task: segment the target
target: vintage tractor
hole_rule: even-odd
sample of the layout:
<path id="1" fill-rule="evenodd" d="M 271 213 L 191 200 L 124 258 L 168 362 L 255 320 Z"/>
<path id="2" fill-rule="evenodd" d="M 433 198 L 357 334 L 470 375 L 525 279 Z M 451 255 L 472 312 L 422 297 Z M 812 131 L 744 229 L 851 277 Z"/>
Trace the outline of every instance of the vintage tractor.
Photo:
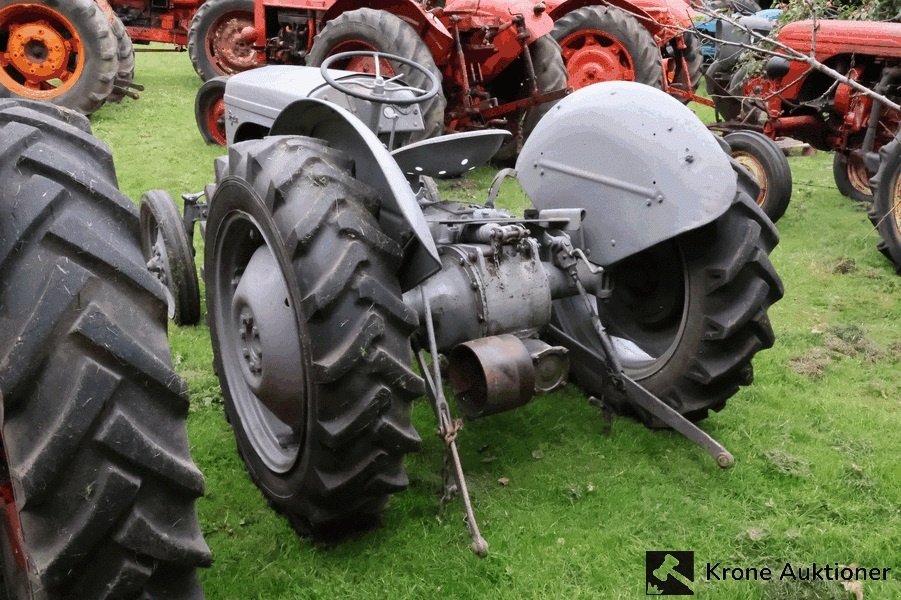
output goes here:
<path id="1" fill-rule="evenodd" d="M 203 79 L 235 73 L 257 66 L 257 54 L 241 33 L 253 25 L 254 0 L 0 0 L 0 95 L 46 100 L 90 115 L 106 102 L 118 102 L 127 97 L 134 97 L 144 88 L 134 83 L 135 59 L 134 44 L 164 43 L 173 45 L 176 50 L 188 50 L 195 68 Z"/>
<path id="2" fill-rule="evenodd" d="M 738 52 L 723 46 L 724 55 L 708 71 L 708 88 L 721 91 L 715 97 L 717 111 L 721 117 L 718 129 L 728 131 L 738 127 L 755 129 L 772 138 L 791 137 L 808 143 L 815 148 L 834 151 L 833 173 L 838 189 L 845 195 L 862 202 L 872 202 L 877 187 L 892 198 L 882 198 L 873 217 L 883 230 L 895 221 L 885 216 L 896 203 L 890 184 L 871 186 L 871 180 L 882 168 L 881 149 L 898 137 L 901 112 L 858 90 L 810 67 L 806 62 L 775 57 L 768 61 L 765 74 L 749 76 L 745 70 L 728 68 L 738 63 Z M 901 23 L 830 20 L 819 20 L 814 34 L 813 21 L 803 21 L 787 24 L 778 31 L 777 40 L 807 56 L 813 50 L 818 61 L 897 103 L 901 98 Z M 884 238 L 886 251 L 897 263 L 899 255 L 897 233 Z M 749 34 L 734 30 L 723 35 L 740 38 Z M 877 178 L 880 183 L 894 178 L 890 174 Z M 891 157 L 894 149 L 888 148 L 882 156 Z"/>
<path id="3" fill-rule="evenodd" d="M 555 23 L 553 36 L 561 45 L 569 76 L 569 85 L 575 89 L 601 81 L 617 80 L 636 81 L 660 88 L 685 101 L 695 99 L 694 92 L 701 80 L 703 59 L 699 39 L 691 34 L 694 11 L 685 0 L 650 0 L 599 2 L 588 0 L 551 0 L 545 3 Z"/>
<path id="4" fill-rule="evenodd" d="M 185 423 L 188 407 L 185 383 L 175 374 L 167 342 L 164 289 L 145 269 L 139 245 L 138 213 L 133 203 L 118 191 L 110 149 L 91 136 L 88 121 L 81 115 L 44 102 L 0 99 L 0 400 L 2 404 L 2 461 L 0 465 L 0 596 L 7 599 L 202 598 L 194 569 L 210 564 L 210 554 L 202 536 L 193 503 L 204 491 L 204 479 L 190 458 Z"/>
<path id="5" fill-rule="evenodd" d="M 257 50 L 259 63 L 319 66 L 330 55 L 355 50 L 371 50 L 410 58 L 442 77 L 442 90 L 428 102 L 421 105 L 426 129 L 407 133 L 405 142 L 422 139 L 449 132 L 503 126 L 515 134 L 502 148 L 500 158 L 510 158 L 552 102 L 567 94 L 566 75 L 558 46 L 549 35 L 554 26 L 543 5 L 529 0 L 496 2 L 452 0 L 439 7 L 413 0 L 386 0 L 371 2 L 361 9 L 357 3 L 338 0 L 257 0 L 255 26 L 244 34 Z M 198 95 L 198 123 L 206 140 L 218 143 L 224 142 L 223 82 L 213 82 Z M 407 66 L 383 61 L 382 72 L 405 77 L 410 85 L 424 86 L 427 80 Z M 355 58 L 352 62 L 335 66 L 349 70 L 372 73 L 375 67 L 368 58 Z"/>
<path id="6" fill-rule="evenodd" d="M 766 74 L 749 77 L 744 70 L 716 70 L 713 77 L 708 79 L 710 87 L 722 91 L 716 98 L 716 107 L 723 121 L 719 127 L 726 129 L 738 125 L 753 127 L 771 137 L 789 136 L 806 142 L 819 149 L 835 151 L 834 173 L 837 186 L 842 193 L 859 201 L 872 201 L 872 194 L 868 182 L 877 170 L 879 149 L 896 135 L 901 115 L 846 84 L 838 83 L 801 61 L 790 61 L 777 58 L 769 63 Z M 803 54 L 810 54 L 813 40 L 817 60 L 858 82 L 893 98 L 901 98 L 901 45 L 901 24 L 872 22 L 819 20 L 814 37 L 812 21 L 791 22 L 780 29 L 776 39 Z M 727 64 L 735 64 L 735 48 L 720 59 Z"/>
<path id="7" fill-rule="evenodd" d="M 462 174 L 490 157 L 511 134 L 496 130 L 454 133 L 390 149 L 392 136 L 426 127 L 423 109 L 441 91 L 441 81 L 430 65 L 359 49 L 327 58 L 320 69 L 271 66 L 229 78 L 225 93 L 229 153 L 215 162 L 216 180 L 202 193 L 186 196 L 186 213 L 171 222 L 188 239 L 198 219 L 205 224 L 204 280 L 215 364 L 241 457 L 262 493 L 300 532 L 325 537 L 374 521 L 391 495 L 408 486 L 402 459 L 421 444 L 410 420 L 411 400 L 425 392 L 433 406 L 447 451 L 445 493 L 461 493 L 475 553 L 488 552 L 471 506 L 457 446 L 460 423 L 452 415 L 442 384 L 448 379 L 462 415 L 472 420 L 523 405 L 536 393 L 557 389 L 571 373 L 584 390 L 654 426 L 672 427 L 706 449 L 723 468 L 734 462 L 728 451 L 695 425 L 752 380 L 752 355 L 774 343 L 766 309 L 782 296 L 782 285 L 767 256 L 778 240 L 774 227 L 751 199 L 756 186 L 691 111 L 664 92 L 632 82 L 609 82 L 585 88 L 560 101 L 534 128 L 513 170 L 500 171 L 483 206 L 443 201 L 430 178 Z M 503 178 L 514 175 L 535 206 L 520 217 L 494 206 Z M 364 59 L 375 67 L 395 60 L 417 74 L 414 86 L 380 68 L 373 75 L 330 69 Z M 409 365 L 414 353 L 419 371 Z"/>

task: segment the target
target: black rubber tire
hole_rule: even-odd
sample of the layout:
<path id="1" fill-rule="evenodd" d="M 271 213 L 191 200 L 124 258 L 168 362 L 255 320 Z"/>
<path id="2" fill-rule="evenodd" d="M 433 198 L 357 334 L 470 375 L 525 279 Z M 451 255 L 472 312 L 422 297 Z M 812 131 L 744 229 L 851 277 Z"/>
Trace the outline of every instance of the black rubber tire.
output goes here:
<path id="1" fill-rule="evenodd" d="M 205 0 L 193 17 L 188 35 L 188 53 L 195 71 L 204 82 L 216 77 L 231 75 L 257 66 L 252 45 L 241 42 L 236 50 L 241 56 L 241 65 L 227 63 L 217 57 L 210 46 L 212 30 L 219 20 L 231 13 L 245 13 L 252 23 L 254 19 L 254 0 Z"/>
<path id="2" fill-rule="evenodd" d="M 140 204 L 141 249 L 149 271 L 167 288 L 168 317 L 176 323 L 183 326 L 196 325 L 200 320 L 200 294 L 193 249 L 183 225 L 183 220 L 173 199 L 166 191 L 152 190 L 143 194 Z"/>
<path id="3" fill-rule="evenodd" d="M 738 96 L 742 95 L 740 87 L 736 89 L 733 86 L 741 53 L 736 53 L 726 58 L 717 58 L 708 68 L 704 74 L 707 93 L 714 102 L 714 106 L 720 118 L 726 121 L 735 121 L 741 116 L 742 103 Z"/>
<path id="4" fill-rule="evenodd" d="M 117 41 L 117 48 L 118 68 L 113 89 L 106 101 L 112 103 L 119 103 L 127 97 L 134 79 L 135 71 L 135 50 L 131 39 L 124 25 L 117 15 L 109 15 L 113 33 Z"/>
<path id="5" fill-rule="evenodd" d="M 609 301 L 598 301 L 600 314 L 611 335 L 630 339 L 657 359 L 644 369 L 626 369 L 626 373 L 687 418 L 696 421 L 706 418 L 709 410 L 719 411 L 741 386 L 750 384 L 753 377 L 752 358 L 758 351 L 773 346 L 774 336 L 767 314 L 768 307 L 783 296 L 783 286 L 768 257 L 779 238 L 774 226 L 744 191 L 741 176 L 739 188 L 729 210 L 715 222 L 658 245 L 609 267 L 615 288 Z M 598 353 L 600 346 L 582 301 L 577 297 L 554 301 L 554 325 L 576 341 L 551 333 L 552 341 L 569 345 L 572 374 L 585 391 L 603 398 L 620 411 L 638 416 L 648 426 L 659 427 L 663 424 L 645 412 L 634 408 L 609 382 L 599 365 L 583 351 L 586 346 Z"/>
<path id="6" fill-rule="evenodd" d="M 331 55 L 336 53 L 335 49 L 344 46 L 341 51 L 366 49 L 362 47 L 353 48 L 353 42 L 357 41 L 383 52 L 407 58 L 423 66 L 443 81 L 443 77 L 428 47 L 413 27 L 398 17 L 384 10 L 361 8 L 340 14 L 329 22 L 315 38 L 306 61 L 308 65 L 318 67 Z M 419 105 L 425 127 L 422 132 L 414 132 L 397 136 L 399 146 L 441 135 L 444 131 L 444 121 L 447 102 L 443 92 L 439 92 L 435 97 Z M 431 88 L 431 82 L 425 75 L 402 64 L 392 65 L 396 73 L 403 74 L 405 83 L 425 90 Z"/>
<path id="7" fill-rule="evenodd" d="M 549 34 L 539 38 L 529 46 L 538 87 L 542 93 L 565 89 L 567 85 L 567 73 L 558 43 Z M 516 137 L 504 143 L 495 155 L 491 162 L 508 166 L 512 166 L 521 148 L 539 121 L 558 102 L 552 101 L 535 106 L 527 110 L 521 118 L 520 124 L 521 140 Z M 492 94 L 500 98 L 502 103 L 526 97 L 529 92 L 527 86 L 527 71 L 523 60 L 519 59 L 505 69 L 503 73 L 489 85 Z"/>
<path id="8" fill-rule="evenodd" d="M 730 145 L 732 157 L 748 169 L 760 191 L 754 200 L 775 224 L 785 212 L 790 202 L 792 191 L 792 173 L 786 156 L 772 140 L 759 132 L 743 130 L 724 135 L 724 140 Z"/>
<path id="9" fill-rule="evenodd" d="M 310 137 L 284 136 L 233 144 L 229 156 L 218 160 L 216 191 L 210 205 L 206 243 L 205 274 L 209 320 L 216 368 L 225 400 L 225 411 L 236 437 L 238 448 L 252 478 L 275 509 L 284 514 L 299 533 L 325 539 L 374 524 L 390 496 L 409 485 L 403 466 L 404 455 L 419 448 L 420 439 L 410 421 L 411 400 L 423 392 L 422 380 L 410 369 L 410 335 L 419 322 L 416 314 L 403 303 L 396 273 L 402 256 L 400 245 L 382 233 L 374 213 L 379 203 L 372 189 L 352 177 L 353 163 L 343 154 Z M 297 386 L 278 380 L 281 406 L 293 412 L 289 417 L 266 410 L 262 400 L 271 400 L 270 392 L 254 392 L 245 372 L 249 356 L 234 329 L 254 328 L 261 378 L 266 378 L 268 344 L 275 340 L 282 349 L 298 343 Z M 250 258 L 267 247 L 272 264 L 264 273 L 280 272 L 277 285 L 253 287 L 263 298 L 277 298 L 267 311 L 292 324 L 268 339 L 265 318 L 249 303 L 240 305 L 240 279 L 251 273 Z"/>
<path id="10" fill-rule="evenodd" d="M 880 149 L 880 166 L 876 176 L 871 181 L 871 186 L 874 191 L 874 199 L 869 215 L 871 221 L 877 229 L 882 239 L 877 248 L 894 264 L 897 273 L 901 275 L 901 204 L 901 141 L 894 140 Z"/>
<path id="11" fill-rule="evenodd" d="M 566 14 L 557 20 L 551 35 L 559 44 L 568 36 L 581 30 L 592 29 L 603 31 L 617 40 L 629 54 L 635 75 L 635 81 L 663 89 L 663 70 L 660 50 L 649 31 L 640 23 L 636 17 L 614 6 L 585 6 Z"/>
<path id="12" fill-rule="evenodd" d="M 873 193 L 868 181 L 875 175 L 867 172 L 861 160 L 836 151 L 833 158 L 833 174 L 837 189 L 843 195 L 857 202 L 869 205 L 873 202 Z M 858 168 L 862 167 L 864 172 L 853 172 L 854 167 Z"/>
<path id="13" fill-rule="evenodd" d="M 20 570 L 7 563 L 7 581 L 20 579 L 12 597 L 35 599 L 164 598 L 202 599 L 195 567 L 210 565 L 210 553 L 202 537 L 194 505 L 204 488 L 203 477 L 190 458 L 185 422 L 188 410 L 186 386 L 173 369 L 166 337 L 165 301 L 161 285 L 144 269 L 138 238 L 138 215 L 134 204 L 118 191 L 110 149 L 89 135 L 89 124 L 85 118 L 44 103 L 0 101 L 0 393 L 3 403 L 2 439 L 6 458 L 0 465 L 0 486 L 13 493 L 29 569 Z M 12 545 L 5 535 L 0 541 L 7 556 Z"/>
<path id="14" fill-rule="evenodd" d="M 198 91 L 195 101 L 195 120 L 199 131 L 206 144 L 210 145 L 227 146 L 227 137 L 223 112 L 221 121 L 217 119 L 216 125 L 211 124 L 210 118 L 217 102 L 223 100 L 228 77 L 216 77 L 205 82 Z"/>
<path id="15" fill-rule="evenodd" d="M 697 35 L 686 31 L 683 35 L 686 48 L 680 51 L 671 47 L 667 49 L 675 63 L 675 69 L 672 87 L 685 91 L 695 92 L 700 85 L 703 75 L 703 58 L 701 42 Z M 682 82 L 684 78 L 682 60 L 683 56 L 687 66 L 687 70 L 691 83 L 691 90 L 687 90 Z M 685 104 L 691 100 L 679 97 Z"/>
<path id="16" fill-rule="evenodd" d="M 112 91 L 118 67 L 117 41 L 109 21 L 104 13 L 93 0 L 43 0 L 39 4 L 51 9 L 66 17 L 76 30 L 83 43 L 83 49 L 85 57 L 84 68 L 78 81 L 67 91 L 44 99 L 57 105 L 72 109 L 89 116 L 102 106 Z M 0 0 L 0 10 L 12 5 L 28 3 L 19 0 Z M 19 98 L 23 97 L 0 85 L 0 96 Z M 0 44 L 0 54 L 4 53 L 6 48 L 5 44 Z"/>

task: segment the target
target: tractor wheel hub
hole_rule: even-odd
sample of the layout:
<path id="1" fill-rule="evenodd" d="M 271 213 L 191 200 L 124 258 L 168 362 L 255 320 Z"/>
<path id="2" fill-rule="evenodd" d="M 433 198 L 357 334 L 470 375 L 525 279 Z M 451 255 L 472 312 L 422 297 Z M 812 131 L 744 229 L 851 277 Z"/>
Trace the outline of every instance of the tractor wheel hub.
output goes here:
<path id="1" fill-rule="evenodd" d="M 634 81 L 635 74 L 629 53 L 620 42 L 601 31 L 580 31 L 565 38 L 561 44 L 569 78 L 569 85 L 576 89 L 604 81 L 617 80 Z"/>
<path id="2" fill-rule="evenodd" d="M 304 417 L 300 400 L 304 393 L 302 350 L 296 320 L 289 298 L 288 289 L 276 260 L 267 246 L 263 245 L 257 249 L 248 263 L 236 289 L 232 303 L 234 346 L 243 377 L 249 389 L 264 406 L 288 426 L 300 426 Z"/>
<path id="3" fill-rule="evenodd" d="M 57 31 L 44 22 L 24 24 L 11 32 L 7 46 L 7 52 L 11 65 L 29 80 L 37 81 L 55 77 L 61 75 L 65 70 L 70 52 L 69 42 Z"/>
<path id="4" fill-rule="evenodd" d="M 256 55 L 252 45 L 252 40 L 249 42 L 246 36 L 247 29 L 253 30 L 253 22 L 249 17 L 241 15 L 225 19 L 215 30 L 212 41 L 213 51 L 216 60 L 225 71 L 232 74 L 251 69 L 257 65 Z"/>

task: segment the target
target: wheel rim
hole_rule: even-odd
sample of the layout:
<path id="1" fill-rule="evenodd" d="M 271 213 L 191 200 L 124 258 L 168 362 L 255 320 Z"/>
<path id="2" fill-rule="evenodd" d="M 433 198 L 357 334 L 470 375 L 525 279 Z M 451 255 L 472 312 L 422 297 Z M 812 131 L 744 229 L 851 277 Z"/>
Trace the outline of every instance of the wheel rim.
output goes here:
<path id="1" fill-rule="evenodd" d="M 686 327 L 690 297 L 688 266 L 679 244 L 671 242 L 661 244 L 617 264 L 609 269 L 615 287 L 610 299 L 597 302 L 596 306 L 601 318 L 615 342 L 625 372 L 634 379 L 641 380 L 652 376 L 665 367 L 680 344 Z M 556 302 L 555 314 L 565 332 L 586 346 L 600 352 L 600 343 L 587 317 L 586 311 L 578 298 L 569 298 Z M 627 340 L 635 347 L 629 356 L 621 340 Z"/>
<path id="2" fill-rule="evenodd" d="M 163 285 L 167 302 L 167 315 L 170 320 L 175 318 L 176 300 L 170 288 L 171 284 L 171 265 L 164 237 L 157 221 L 151 212 L 146 219 L 142 219 L 141 228 L 141 244 L 147 268 Z"/>
<path id="3" fill-rule="evenodd" d="M 759 188 L 759 193 L 755 200 L 758 206 L 763 206 L 766 199 L 768 188 L 768 182 L 764 165 L 754 156 L 746 152 L 738 151 L 733 153 L 732 156 L 735 160 L 749 171 Z"/>
<path id="4" fill-rule="evenodd" d="M 846 173 L 849 182 L 854 189 L 862 195 L 871 197 L 872 193 L 869 183 L 869 181 L 872 176 L 867 169 L 862 159 L 858 155 L 851 154 L 846 157 Z"/>
<path id="5" fill-rule="evenodd" d="M 8 31 L 8 35 L 0 40 L 0 84 L 18 96 L 37 99 L 54 99 L 73 88 L 84 72 L 85 56 L 82 40 L 75 26 L 62 14 L 48 7 L 36 4 L 14 5 L 0 10 L 0 31 Z"/>
<path id="6" fill-rule="evenodd" d="M 242 11 L 232 11 L 221 16 L 209 30 L 207 49 L 209 59 L 222 74 L 230 75 L 254 68 L 257 64 L 255 51 L 252 44 L 248 43 L 242 34 L 245 29 L 254 25 L 254 19 L 253 14 Z"/>
<path id="7" fill-rule="evenodd" d="M 631 55 L 626 47 L 617 39 L 606 32 L 599 30 L 581 30 L 565 37 L 561 43 L 562 54 L 566 64 L 569 86 L 578 89 L 598 82 L 616 80 L 635 81 L 635 70 Z"/>
<path id="8" fill-rule="evenodd" d="M 206 125 L 210 138 L 220 145 L 225 146 L 226 142 L 225 115 L 225 107 L 224 98 L 220 97 L 213 101 L 206 111 Z"/>
<path id="9" fill-rule="evenodd" d="M 306 420 L 307 375 L 300 330 L 291 306 L 295 303 L 271 246 L 256 220 L 246 213 L 235 211 L 224 219 L 216 237 L 214 285 L 216 291 L 212 308 L 219 340 L 219 352 L 231 399 L 241 425 L 254 451 L 267 468 L 276 473 L 286 473 L 297 463 L 303 441 L 303 427 Z"/>
<path id="10" fill-rule="evenodd" d="M 381 50 L 370 43 L 362 40 L 349 40 L 339 43 L 328 52 L 330 56 L 344 52 L 359 51 L 379 52 Z M 361 56 L 361 57 L 352 57 L 339 67 L 345 70 L 369 74 L 376 74 L 375 61 L 370 57 Z M 379 72 L 386 77 L 393 77 L 398 74 L 393 65 L 387 60 L 379 60 Z"/>

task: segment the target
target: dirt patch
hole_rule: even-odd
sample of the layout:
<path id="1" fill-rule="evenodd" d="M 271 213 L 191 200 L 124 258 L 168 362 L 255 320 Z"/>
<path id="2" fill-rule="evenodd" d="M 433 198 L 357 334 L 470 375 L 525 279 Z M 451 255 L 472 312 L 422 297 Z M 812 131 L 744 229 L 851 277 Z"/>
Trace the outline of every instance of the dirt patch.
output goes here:
<path id="1" fill-rule="evenodd" d="M 831 363 L 832 359 L 828 351 L 823 348 L 817 347 L 802 355 L 792 358 L 789 363 L 792 370 L 797 373 L 813 379 L 819 379 L 824 375 L 826 366 Z"/>
<path id="2" fill-rule="evenodd" d="M 851 273 L 857 270 L 857 266 L 855 260 L 849 257 L 841 257 L 833 267 L 832 272 L 834 274 L 846 274 Z"/>
<path id="3" fill-rule="evenodd" d="M 809 473 L 809 463 L 805 460 L 790 454 L 781 449 L 774 449 L 764 452 L 764 458 L 777 472 L 788 475 L 803 477 Z"/>
<path id="4" fill-rule="evenodd" d="M 857 325 L 833 326 L 827 329 L 824 336 L 824 344 L 826 348 L 836 353 L 849 357 L 861 357 L 868 362 L 874 362 L 880 358 L 883 353 L 879 346 L 867 336 L 865 331 Z"/>

